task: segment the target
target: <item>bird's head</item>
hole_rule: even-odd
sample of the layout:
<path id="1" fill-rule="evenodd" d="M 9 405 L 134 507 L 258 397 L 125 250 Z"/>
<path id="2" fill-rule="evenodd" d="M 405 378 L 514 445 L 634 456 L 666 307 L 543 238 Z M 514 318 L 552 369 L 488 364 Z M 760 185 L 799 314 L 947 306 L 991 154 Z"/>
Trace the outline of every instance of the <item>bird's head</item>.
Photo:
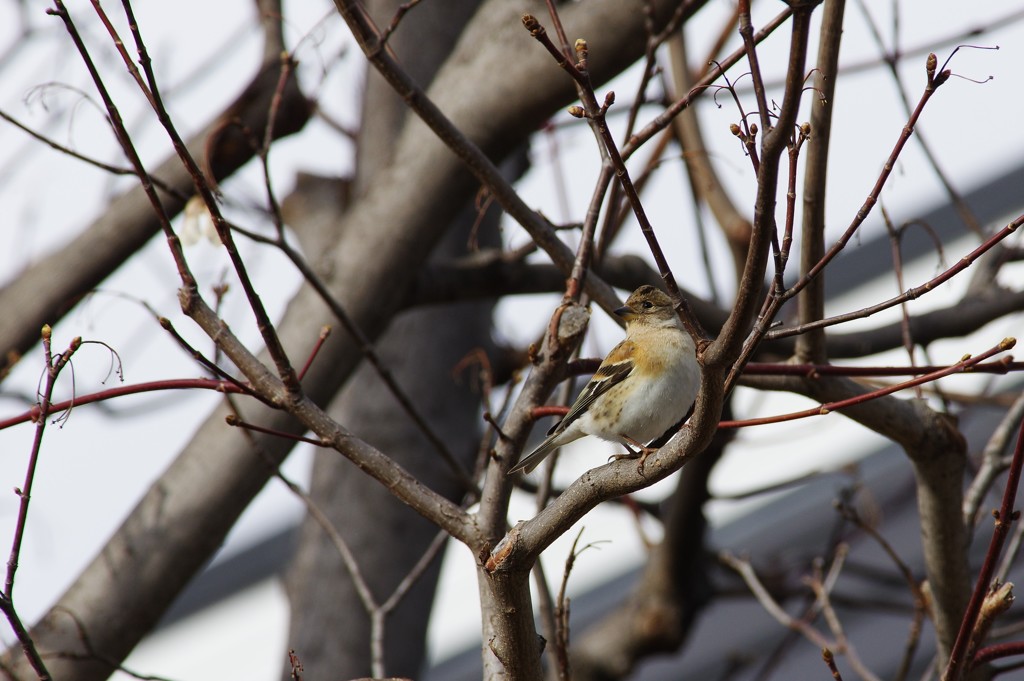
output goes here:
<path id="1" fill-rule="evenodd" d="M 677 326 L 679 322 L 670 297 L 656 287 L 649 285 L 643 285 L 634 291 L 627 299 L 625 305 L 615 310 L 615 314 L 623 318 L 629 325 L 638 324 L 657 326 Z"/>

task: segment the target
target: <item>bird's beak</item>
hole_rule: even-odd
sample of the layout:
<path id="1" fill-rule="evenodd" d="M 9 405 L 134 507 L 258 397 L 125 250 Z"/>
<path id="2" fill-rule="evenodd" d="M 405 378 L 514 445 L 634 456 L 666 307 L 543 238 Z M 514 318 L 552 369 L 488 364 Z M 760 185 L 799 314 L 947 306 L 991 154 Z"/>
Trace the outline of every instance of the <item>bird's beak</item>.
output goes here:
<path id="1" fill-rule="evenodd" d="M 618 316 L 622 317 L 628 321 L 637 314 L 629 305 L 625 305 L 621 307 L 614 310 L 614 313 Z"/>

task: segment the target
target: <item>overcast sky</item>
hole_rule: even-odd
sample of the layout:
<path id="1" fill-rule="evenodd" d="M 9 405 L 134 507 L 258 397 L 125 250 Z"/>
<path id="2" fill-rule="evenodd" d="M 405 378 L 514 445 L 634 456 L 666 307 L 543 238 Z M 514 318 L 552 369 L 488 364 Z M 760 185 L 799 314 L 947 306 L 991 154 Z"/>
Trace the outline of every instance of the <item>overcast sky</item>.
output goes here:
<path id="1" fill-rule="evenodd" d="M 75 410 L 63 424 L 47 428 L 15 594 L 20 612 L 30 621 L 38 617 L 60 594 L 182 446 L 218 398 L 216 394 L 153 393 Z M 962 49 L 949 64 L 956 75 L 929 104 L 918 130 L 928 137 L 954 184 L 965 191 L 1022 161 L 1024 126 L 1020 126 L 1024 35 L 1019 21 L 1005 21 L 972 43 L 1000 50 Z M 249 80 L 261 49 L 258 31 L 237 18 L 253 15 L 251 1 L 139 3 L 136 11 L 181 131 L 196 130 Z M 17 276 L 18 269 L 85 227 L 132 180 L 110 177 L 41 145 L 0 121 L 0 200 L 6 218 L 0 223 L 0 282 Z M 53 347 L 63 349 L 74 335 L 103 341 L 118 350 L 126 383 L 200 375 L 200 371 L 162 333 L 138 302 L 148 302 L 202 349 L 211 345 L 178 314 L 175 271 L 165 245 L 158 238 L 56 327 Z M 45 3 L 27 3 L 32 41 L 0 61 L 0 108 L 85 154 L 124 165 L 82 68 L 58 20 L 44 14 Z M 829 181 L 828 234 L 833 237 L 845 229 L 868 192 L 906 119 L 892 77 L 876 65 L 839 80 Z M 359 123 L 355 104 L 362 66 L 329 2 L 286 3 L 288 37 L 302 63 L 301 83 L 334 119 L 353 127 Z M 521 185 L 525 200 L 556 219 L 580 220 L 599 164 L 592 137 L 583 125 L 559 128 L 556 166 L 550 137 L 539 135 L 532 149 L 534 168 Z M 799 444 L 823 437 L 847 439 L 851 457 L 872 447 L 874 439 L 834 414 L 813 427 L 777 426 L 762 431 L 716 473 L 717 490 L 736 491 L 792 475 L 809 465 Z M 709 291 L 691 233 L 674 227 L 692 222 L 679 162 L 669 162 L 648 193 L 647 206 L 682 284 L 703 295 Z M 916 1 L 901 2 L 900 49 L 914 49 L 973 26 L 987 26 L 1011 13 L 1006 4 Z M 353 148 L 323 121 L 313 121 L 303 133 L 274 146 L 274 180 L 283 196 L 298 169 L 341 176 L 351 170 Z M 600 560 L 581 561 L 572 585 L 579 590 L 639 559 L 640 545 L 629 516 L 614 510 L 586 517 L 586 541 L 615 540 L 601 548 Z M 752 205 L 752 172 L 728 126 L 738 117 L 729 100 L 700 106 L 707 144 L 737 202 Z M 881 198 L 897 224 L 942 200 L 940 185 L 912 141 Z M 231 535 L 229 552 L 297 520 L 300 505 L 273 482 Z M 110 53 L 100 61 L 147 161 L 163 158 L 169 149 Z M 278 255 L 242 241 L 271 313 L 280 312 L 299 281 Z M 519 344 L 533 340 L 546 322 L 554 297 L 533 296 L 502 304 L 496 333 Z M 33 429 L 27 424 L 0 432 L 0 490 L 22 485 Z M 40 375 L 41 354 L 27 356 L 2 386 L 0 417 L 20 413 L 33 398 Z M 878 61 L 878 48 L 866 28 L 860 3 L 849 3 L 841 63 L 849 68 Z M 96 344 L 76 355 L 73 389 L 81 395 L 113 384 L 110 351 Z M 263 201 L 259 173 L 250 168 L 225 185 L 228 207 L 240 221 L 263 227 L 249 205 Z M 433 650 L 460 645 L 478 629 L 473 611 L 462 604 L 439 618 L 452 628 L 432 630 Z M 704 54 L 731 3 L 718 1 L 701 13 L 691 32 L 691 55 Z M 227 264 L 218 248 L 202 242 L 187 251 L 204 286 L 218 282 Z M 474 579 L 468 554 L 457 547 L 443 582 L 442 603 Z M 737 404 L 747 415 L 777 413 L 804 403 L 791 398 L 743 394 Z M 973 346 L 967 341 L 937 345 L 933 359 L 941 363 L 987 347 L 1011 330 L 993 329 Z M 621 331 L 598 314 L 583 354 L 599 357 L 619 339 Z M 901 61 L 900 71 L 909 101 L 916 102 L 924 86 L 924 55 Z M 570 479 L 603 457 L 591 442 L 564 457 L 560 474 Z M 783 33 L 759 49 L 769 79 L 781 73 L 787 43 Z M 0 0 L 0 50 L 9 50 L 19 25 L 13 0 Z M 0 495 L 0 552 L 8 547 L 17 511 L 17 497 Z M 85 3 L 71 3 L 92 46 L 105 42 Z M 869 3 L 889 46 L 893 35 L 890 3 Z M 303 448 L 286 464 L 286 473 L 304 481 L 310 458 Z M 636 72 L 598 90 L 614 89 L 622 105 L 630 99 Z M 226 317 L 247 320 L 243 298 L 235 294 L 226 300 Z M 934 276 L 936 261 L 909 269 L 908 286 Z M 717 285 L 728 292 L 730 268 L 716 245 Z M 555 173 L 569 167 L 567 205 L 553 190 Z M 776 13 L 782 3 L 756 2 L 755 25 Z M 523 245 L 526 232 L 507 224 L 506 242 Z M 532 501 L 524 498 L 513 508 L 513 519 L 532 514 Z M 635 234 L 623 242 L 622 250 L 644 253 Z M 718 520 L 737 512 L 734 504 L 716 505 Z M 558 543 L 548 553 L 559 566 L 567 546 Z M 917 311 L 940 303 L 949 290 L 922 301 Z M 876 298 L 896 294 L 894 282 L 873 291 Z M 283 612 L 264 613 L 280 633 Z M 934 44 L 941 62 L 952 50 L 951 44 Z M 539 49 L 524 32 L 521 49 Z M 60 393 L 71 395 L 71 381 L 63 378 Z M 263 678 L 277 678 L 274 665 Z M 864 229 L 883 229 L 876 220 Z M 949 263 L 961 253 L 946 252 Z"/>

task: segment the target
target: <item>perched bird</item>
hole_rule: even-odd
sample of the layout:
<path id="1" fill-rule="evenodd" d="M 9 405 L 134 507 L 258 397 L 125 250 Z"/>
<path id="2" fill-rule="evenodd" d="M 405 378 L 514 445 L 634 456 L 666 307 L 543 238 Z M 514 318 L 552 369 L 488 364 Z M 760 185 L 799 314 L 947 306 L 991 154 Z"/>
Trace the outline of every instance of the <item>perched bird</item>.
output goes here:
<path id="1" fill-rule="evenodd" d="M 653 286 L 645 285 L 635 290 L 616 314 L 626 320 L 626 336 L 607 356 L 568 412 L 549 432 L 545 441 L 510 470 L 509 475 L 521 471 L 529 473 L 555 449 L 587 435 L 591 435 L 625 445 L 630 457 L 640 456 L 629 445 L 637 446 L 642 452 L 640 469 L 649 450 L 645 445 L 661 435 L 687 415 L 696 398 L 700 382 L 700 372 L 692 338 L 684 328 L 667 295 Z"/>

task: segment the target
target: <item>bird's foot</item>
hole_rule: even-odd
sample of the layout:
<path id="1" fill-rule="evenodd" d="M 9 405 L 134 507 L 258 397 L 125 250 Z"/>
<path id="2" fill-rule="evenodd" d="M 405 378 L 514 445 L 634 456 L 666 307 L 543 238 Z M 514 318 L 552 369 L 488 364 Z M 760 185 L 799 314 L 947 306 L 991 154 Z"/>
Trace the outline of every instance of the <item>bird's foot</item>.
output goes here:
<path id="1" fill-rule="evenodd" d="M 629 444 L 622 443 L 628 453 L 613 455 L 609 458 L 616 461 L 627 459 L 635 459 L 638 461 L 637 466 L 637 471 L 642 477 L 644 474 L 644 467 L 647 457 L 654 452 L 658 451 L 659 447 L 648 447 L 630 438 L 623 436 L 625 440 L 627 440 Z M 630 448 L 629 443 L 638 449 L 636 450 Z"/>

